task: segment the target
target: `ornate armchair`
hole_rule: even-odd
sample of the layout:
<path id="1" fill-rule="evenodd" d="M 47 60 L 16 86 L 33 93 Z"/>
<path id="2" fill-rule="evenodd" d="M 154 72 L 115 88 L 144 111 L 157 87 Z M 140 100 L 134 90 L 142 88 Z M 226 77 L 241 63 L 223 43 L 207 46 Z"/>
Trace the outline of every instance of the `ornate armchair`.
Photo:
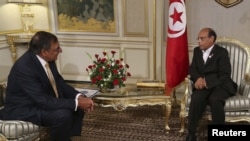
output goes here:
<path id="1" fill-rule="evenodd" d="M 41 130 L 42 129 L 38 126 L 29 122 L 14 120 L 0 120 L 0 141 L 36 141 L 40 140 Z M 5 84 L 0 84 L 0 113 L 3 108 L 4 104 L 5 92 Z"/>
<path id="2" fill-rule="evenodd" d="M 234 122 L 245 121 L 250 123 L 250 47 L 236 40 L 231 38 L 224 37 L 222 38 L 218 38 L 216 44 L 218 44 L 223 47 L 224 47 L 229 51 L 230 59 L 232 67 L 232 75 L 231 75 L 233 79 L 238 85 L 238 90 L 236 95 L 226 100 L 225 108 L 226 122 Z M 191 102 L 192 88 L 192 83 L 193 83 L 188 76 L 185 80 L 185 85 L 186 89 L 183 97 L 181 103 L 180 117 L 181 125 L 180 133 L 183 133 L 185 128 L 184 126 L 185 124 L 185 119 L 188 115 L 190 100 Z M 209 106 L 207 106 L 207 108 L 204 114 L 206 119 L 211 120 L 211 115 L 209 110 Z"/>

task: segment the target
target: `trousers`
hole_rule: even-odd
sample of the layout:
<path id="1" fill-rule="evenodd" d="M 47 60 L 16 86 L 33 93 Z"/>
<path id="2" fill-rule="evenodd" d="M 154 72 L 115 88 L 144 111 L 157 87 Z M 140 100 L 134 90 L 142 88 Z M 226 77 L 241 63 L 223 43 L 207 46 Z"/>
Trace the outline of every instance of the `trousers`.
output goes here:
<path id="1" fill-rule="evenodd" d="M 49 127 L 50 131 L 50 137 L 51 141 L 70 141 L 70 137 L 75 136 L 79 136 L 81 135 L 82 123 L 84 115 L 84 111 L 78 109 L 77 111 L 72 111 L 68 109 L 57 109 L 59 110 L 42 111 L 41 117 L 42 119 L 42 126 Z"/>
<path id="2" fill-rule="evenodd" d="M 189 108 L 188 117 L 188 132 L 191 134 L 195 134 L 198 123 L 198 122 L 201 118 L 202 117 L 204 112 L 206 109 L 207 105 L 209 105 L 211 110 L 212 118 L 212 124 L 224 124 L 225 122 L 225 113 L 224 108 L 225 104 L 225 100 L 230 97 L 230 94 L 224 89 L 220 87 L 216 87 L 210 90 L 206 89 L 198 90 L 194 90 L 192 95 L 191 96 L 191 100 Z"/>

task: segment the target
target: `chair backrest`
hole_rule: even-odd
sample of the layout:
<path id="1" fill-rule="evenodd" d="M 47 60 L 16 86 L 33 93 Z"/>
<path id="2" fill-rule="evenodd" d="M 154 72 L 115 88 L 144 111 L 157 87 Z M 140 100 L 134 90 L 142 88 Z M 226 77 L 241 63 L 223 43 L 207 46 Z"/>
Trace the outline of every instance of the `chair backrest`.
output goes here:
<path id="1" fill-rule="evenodd" d="M 222 37 L 217 39 L 216 44 L 217 44 L 227 49 L 229 53 L 231 65 L 232 67 L 232 72 L 231 76 L 234 81 L 238 84 L 240 84 L 240 83 L 244 77 L 245 73 L 249 73 L 250 69 L 250 47 L 246 45 L 235 39 L 226 37 Z"/>

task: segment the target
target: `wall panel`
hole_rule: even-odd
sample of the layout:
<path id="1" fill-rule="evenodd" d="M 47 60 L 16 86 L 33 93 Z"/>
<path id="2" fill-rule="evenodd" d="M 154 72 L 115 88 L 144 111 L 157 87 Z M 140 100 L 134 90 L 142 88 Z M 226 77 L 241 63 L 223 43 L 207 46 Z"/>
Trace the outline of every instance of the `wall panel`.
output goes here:
<path id="1" fill-rule="evenodd" d="M 124 32 L 124 36 L 148 36 L 148 1 L 146 0 L 124 0 L 123 6 L 123 10 Z"/>

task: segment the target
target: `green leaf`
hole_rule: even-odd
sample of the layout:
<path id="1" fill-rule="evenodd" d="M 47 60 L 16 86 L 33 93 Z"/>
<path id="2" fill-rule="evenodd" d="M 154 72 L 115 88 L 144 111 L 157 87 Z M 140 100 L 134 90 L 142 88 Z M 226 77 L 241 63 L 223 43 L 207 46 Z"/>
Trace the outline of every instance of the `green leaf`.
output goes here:
<path id="1" fill-rule="evenodd" d="M 87 52 L 85 52 L 91 60 L 93 60 L 91 55 Z"/>

